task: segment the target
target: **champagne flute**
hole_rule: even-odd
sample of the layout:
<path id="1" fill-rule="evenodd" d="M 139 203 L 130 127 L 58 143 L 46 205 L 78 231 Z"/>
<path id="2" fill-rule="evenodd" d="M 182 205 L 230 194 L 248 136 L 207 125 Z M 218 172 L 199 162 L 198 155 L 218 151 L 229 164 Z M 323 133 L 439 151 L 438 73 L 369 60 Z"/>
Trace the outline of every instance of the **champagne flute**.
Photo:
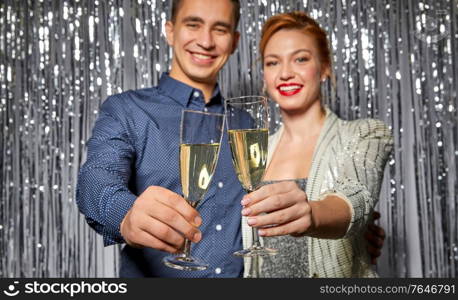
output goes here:
<path id="1" fill-rule="evenodd" d="M 239 180 L 246 192 L 250 193 L 258 188 L 263 178 L 265 172 L 267 157 L 269 119 L 269 111 L 268 102 L 266 98 L 262 96 L 244 96 L 225 100 L 225 111 L 233 164 Z M 235 256 L 250 257 L 275 255 L 278 250 L 263 247 L 260 243 L 257 229 L 252 228 L 253 243 L 251 247 L 235 252 Z"/>
<path id="2" fill-rule="evenodd" d="M 224 115 L 220 114 L 189 110 L 183 110 L 182 114 L 180 132 L 180 171 L 183 196 L 193 208 L 197 207 L 199 203 L 203 198 L 209 186 L 215 170 L 222 136 Z M 185 238 L 184 252 L 176 256 L 168 256 L 163 259 L 163 263 L 169 267 L 181 270 L 190 271 L 205 270 L 209 265 L 201 260 L 190 255 L 191 245 L 191 241 Z"/>

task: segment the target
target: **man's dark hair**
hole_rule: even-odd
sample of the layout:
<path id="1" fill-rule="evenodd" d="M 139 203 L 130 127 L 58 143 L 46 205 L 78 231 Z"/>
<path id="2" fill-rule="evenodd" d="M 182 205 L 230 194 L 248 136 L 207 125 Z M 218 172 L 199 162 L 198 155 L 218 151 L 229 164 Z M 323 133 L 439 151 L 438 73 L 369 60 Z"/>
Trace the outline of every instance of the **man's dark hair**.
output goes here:
<path id="1" fill-rule="evenodd" d="M 240 1 L 238 0 L 231 0 L 231 1 L 233 5 L 233 14 L 235 22 L 235 24 L 234 31 L 237 28 L 240 17 Z M 171 21 L 174 22 L 176 21 L 176 17 L 181 4 L 182 4 L 182 0 L 173 0 L 172 3 L 171 17 Z"/>

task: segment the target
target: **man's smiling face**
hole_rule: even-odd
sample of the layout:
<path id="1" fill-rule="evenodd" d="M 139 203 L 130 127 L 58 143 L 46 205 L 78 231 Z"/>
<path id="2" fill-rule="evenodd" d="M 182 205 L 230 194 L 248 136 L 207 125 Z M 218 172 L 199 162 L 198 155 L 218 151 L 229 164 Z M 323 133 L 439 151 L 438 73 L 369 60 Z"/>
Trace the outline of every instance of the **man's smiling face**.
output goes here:
<path id="1" fill-rule="evenodd" d="M 235 20 L 233 14 L 233 5 L 230 0 L 183 0 L 178 11 L 175 22 L 168 21 L 166 25 L 167 39 L 170 46 L 173 47 L 173 55 L 172 66 L 170 76 L 187 84 L 193 85 L 193 83 L 206 84 L 215 84 L 219 72 L 235 49 L 238 41 L 238 33 L 235 29 Z"/>

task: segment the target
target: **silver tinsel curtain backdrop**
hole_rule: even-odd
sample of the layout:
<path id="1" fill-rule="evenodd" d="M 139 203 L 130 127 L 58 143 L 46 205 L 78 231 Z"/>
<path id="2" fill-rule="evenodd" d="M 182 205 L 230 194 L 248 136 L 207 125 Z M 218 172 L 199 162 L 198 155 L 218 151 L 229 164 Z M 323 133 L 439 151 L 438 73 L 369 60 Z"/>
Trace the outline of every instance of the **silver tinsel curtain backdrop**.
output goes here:
<path id="1" fill-rule="evenodd" d="M 171 55 L 164 38 L 164 24 L 169 13 L 170 1 L 158 0 L 55 0 L 0 0 L 0 266 L 0 277 L 109 277 L 117 275 L 119 246 L 103 247 L 101 238 L 90 229 L 75 205 L 75 189 L 78 169 L 85 158 L 85 143 L 89 137 L 101 103 L 108 95 L 131 89 L 151 86 L 157 83 L 160 73 L 167 70 Z M 378 207 L 387 236 L 378 270 L 383 277 L 456 277 L 458 273 L 458 187 L 457 174 L 458 152 L 458 102 L 457 97 L 458 75 L 458 0 L 307 0 L 301 1 L 241 0 L 242 13 L 239 29 L 242 35 L 239 47 L 219 77 L 225 95 L 259 94 L 262 83 L 257 46 L 261 25 L 270 15 L 295 9 L 308 11 L 328 31 L 333 50 L 336 87 L 325 89 L 326 101 L 343 118 L 373 117 L 381 119 L 391 126 L 395 140 L 395 148 L 388 165 Z"/>

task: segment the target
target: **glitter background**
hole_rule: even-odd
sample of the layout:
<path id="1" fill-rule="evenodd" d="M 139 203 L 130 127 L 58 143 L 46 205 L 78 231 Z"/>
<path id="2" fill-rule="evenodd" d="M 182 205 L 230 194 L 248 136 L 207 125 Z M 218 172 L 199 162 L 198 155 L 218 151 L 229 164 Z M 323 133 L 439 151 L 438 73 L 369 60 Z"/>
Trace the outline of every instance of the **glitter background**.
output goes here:
<path id="1" fill-rule="evenodd" d="M 154 85 L 170 61 L 170 51 L 163 36 L 164 25 L 169 9 L 169 1 L 139 0 L 91 1 L 87 0 L 0 0 L 0 7 L 0 247 L 0 277 L 109 277 L 117 275 L 119 246 L 104 248 L 101 237 L 90 229 L 76 207 L 74 196 L 78 169 L 85 157 L 85 142 L 89 137 L 101 102 L 109 95 L 126 90 Z M 382 214 L 381 224 L 388 233 L 378 270 L 383 277 L 456 277 L 458 273 L 457 165 L 458 155 L 457 101 L 458 71 L 457 52 L 458 36 L 458 0 L 313 0 L 307 1 L 241 0 L 242 14 L 239 27 L 242 35 L 238 50 L 223 70 L 219 80 L 226 96 L 260 94 L 262 77 L 257 46 L 262 22 L 273 14 L 294 9 L 307 10 L 329 32 L 333 50 L 336 90 L 329 85 L 324 90 L 329 106 L 343 118 L 373 117 L 381 119 L 391 126 L 395 140 L 395 149 L 389 163 L 378 209 Z"/>

